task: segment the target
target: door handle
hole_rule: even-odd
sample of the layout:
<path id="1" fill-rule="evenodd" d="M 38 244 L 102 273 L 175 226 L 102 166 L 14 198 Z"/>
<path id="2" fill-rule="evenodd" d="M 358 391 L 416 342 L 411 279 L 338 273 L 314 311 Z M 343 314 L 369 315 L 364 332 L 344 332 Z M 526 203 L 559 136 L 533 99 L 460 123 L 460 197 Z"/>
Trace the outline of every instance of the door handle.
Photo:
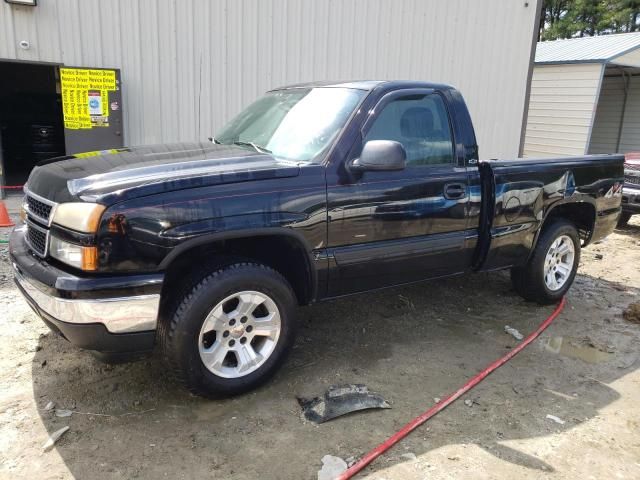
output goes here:
<path id="1" fill-rule="evenodd" d="M 464 198 L 466 195 L 466 188 L 465 184 L 461 183 L 451 183 L 444 186 L 444 196 L 446 199 L 453 200 Z"/>

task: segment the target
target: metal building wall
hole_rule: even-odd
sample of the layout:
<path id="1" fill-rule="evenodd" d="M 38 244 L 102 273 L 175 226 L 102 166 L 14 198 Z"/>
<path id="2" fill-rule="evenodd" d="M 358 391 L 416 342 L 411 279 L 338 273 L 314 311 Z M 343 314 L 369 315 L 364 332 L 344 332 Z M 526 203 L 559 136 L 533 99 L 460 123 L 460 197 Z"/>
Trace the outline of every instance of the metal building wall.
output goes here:
<path id="1" fill-rule="evenodd" d="M 614 59 L 612 63 L 619 65 L 635 67 L 640 67 L 640 48 L 638 48 L 624 55 L 619 56 Z"/>
<path id="2" fill-rule="evenodd" d="M 636 74 L 629 79 L 628 91 L 623 124 L 621 133 L 620 146 L 619 150 L 621 153 L 634 152 L 640 152 L 640 76 Z"/>
<path id="3" fill-rule="evenodd" d="M 524 157 L 550 157 L 568 155 L 582 155 L 586 153 L 594 118 L 604 67 L 601 63 L 593 64 L 538 65 L 534 69 L 532 81 L 524 150 Z"/>
<path id="4" fill-rule="evenodd" d="M 597 101 L 597 107 L 589 147 L 589 153 L 598 154 L 612 153 L 617 152 L 621 125 L 623 120 L 625 97 L 625 90 L 624 81 L 621 75 L 605 75 L 602 82 L 600 95 Z"/>
<path id="5" fill-rule="evenodd" d="M 283 84 L 324 79 L 419 79 L 450 83 L 460 88 L 468 102 L 475 123 L 482 157 L 512 157 L 518 154 L 538 2 L 505 0 L 447 0 L 38 0 L 38 7 L 21 7 L 0 2 L 0 59 L 51 62 L 73 66 L 121 68 L 123 81 L 126 143 L 133 144 L 164 142 L 206 138 L 263 91 Z M 20 40 L 29 40 L 32 48 L 23 51 L 19 46 Z"/>

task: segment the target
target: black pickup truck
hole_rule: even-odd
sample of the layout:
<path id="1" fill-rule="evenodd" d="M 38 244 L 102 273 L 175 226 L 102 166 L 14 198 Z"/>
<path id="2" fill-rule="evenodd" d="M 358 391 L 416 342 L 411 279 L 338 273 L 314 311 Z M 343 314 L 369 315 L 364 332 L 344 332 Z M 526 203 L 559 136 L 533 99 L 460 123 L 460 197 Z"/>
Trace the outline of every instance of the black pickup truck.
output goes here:
<path id="1" fill-rule="evenodd" d="M 80 347 L 113 356 L 151 350 L 157 343 L 171 373 L 193 392 L 207 396 L 238 393 L 257 386 L 277 370 L 294 340 L 296 306 L 379 288 L 470 272 L 510 269 L 515 291 L 528 300 L 549 304 L 564 295 L 574 280 L 582 247 L 611 233 L 620 215 L 624 157 L 612 155 L 536 160 L 480 161 L 470 114 L 459 92 L 447 85 L 400 81 L 296 84 L 271 91 L 238 115 L 209 142 L 138 147 L 69 156 L 43 162 L 32 171 L 25 189 L 24 223 L 11 234 L 10 247 L 16 282 L 28 302 L 50 328 Z"/>

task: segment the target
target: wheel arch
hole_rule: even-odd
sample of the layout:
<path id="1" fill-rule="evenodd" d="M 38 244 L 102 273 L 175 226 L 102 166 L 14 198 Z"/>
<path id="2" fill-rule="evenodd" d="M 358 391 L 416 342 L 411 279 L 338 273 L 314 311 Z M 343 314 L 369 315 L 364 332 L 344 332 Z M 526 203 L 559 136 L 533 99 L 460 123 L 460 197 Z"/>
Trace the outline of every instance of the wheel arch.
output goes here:
<path id="1" fill-rule="evenodd" d="M 287 279 L 295 293 L 298 304 L 303 305 L 313 302 L 317 295 L 317 273 L 314 267 L 312 252 L 305 239 L 299 232 L 286 228 L 273 227 L 206 234 L 185 241 L 174 248 L 163 260 L 158 267 L 166 273 L 162 296 L 165 297 L 165 292 L 170 291 L 182 277 L 177 275 L 186 267 L 196 264 L 201 272 L 205 263 L 215 263 L 219 265 L 237 260 L 249 260 L 265 264 L 277 271 Z"/>
<path id="2" fill-rule="evenodd" d="M 594 230 L 596 218 L 596 208 L 594 204 L 588 201 L 568 201 L 566 202 L 558 202 L 549 208 L 546 212 L 540 227 L 537 232 L 534 244 L 534 249 L 537 244 L 540 235 L 549 224 L 556 219 L 564 219 L 573 223 L 577 228 L 580 239 L 582 239 L 582 246 L 588 245 L 591 239 Z"/>

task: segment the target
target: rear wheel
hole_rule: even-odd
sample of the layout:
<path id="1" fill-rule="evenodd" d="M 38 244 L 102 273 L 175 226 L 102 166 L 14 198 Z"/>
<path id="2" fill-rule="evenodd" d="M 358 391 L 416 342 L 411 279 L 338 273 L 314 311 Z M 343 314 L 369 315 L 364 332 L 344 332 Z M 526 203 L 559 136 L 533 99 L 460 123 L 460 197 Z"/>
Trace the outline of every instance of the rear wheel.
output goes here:
<path id="1" fill-rule="evenodd" d="M 631 213 L 622 211 L 621 213 L 617 223 L 617 228 L 621 228 L 626 227 L 631 217 Z"/>
<path id="2" fill-rule="evenodd" d="M 542 304 L 549 304 L 558 301 L 570 288 L 576 275 L 580 257 L 580 242 L 577 230 L 573 224 L 563 219 L 559 219 L 548 225 L 541 234 L 531 257 L 526 266 L 511 269 L 511 279 L 515 290 L 525 299 Z"/>
<path id="3" fill-rule="evenodd" d="M 227 266 L 207 275 L 190 287 L 179 302 L 168 322 L 160 322 L 159 339 L 164 357 L 173 375 L 192 392 L 207 397 L 234 395 L 253 389 L 263 383 L 274 374 L 283 361 L 294 339 L 294 319 L 295 297 L 287 281 L 278 273 L 264 265 L 251 263 L 238 263 Z"/>

